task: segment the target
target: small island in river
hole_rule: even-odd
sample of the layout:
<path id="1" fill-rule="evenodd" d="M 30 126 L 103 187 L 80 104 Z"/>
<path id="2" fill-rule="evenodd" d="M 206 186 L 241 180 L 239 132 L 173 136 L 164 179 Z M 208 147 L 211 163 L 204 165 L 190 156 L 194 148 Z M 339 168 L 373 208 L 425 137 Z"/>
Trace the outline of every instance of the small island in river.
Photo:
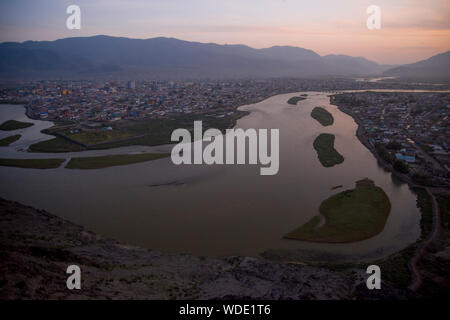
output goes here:
<path id="1" fill-rule="evenodd" d="M 110 167 L 115 166 L 127 165 L 150 161 L 160 159 L 171 155 L 167 153 L 143 153 L 141 154 L 125 154 L 111 155 L 91 157 L 84 157 L 72 158 L 66 166 L 65 168 L 70 169 L 98 169 Z"/>
<path id="2" fill-rule="evenodd" d="M 329 243 L 343 243 L 354 242 L 370 238 L 380 233 L 384 228 L 391 209 L 391 204 L 389 199 L 383 189 L 377 186 L 369 179 L 367 178 L 356 182 L 356 189 L 346 190 L 332 196 L 321 203 L 319 211 L 325 220 L 323 225 L 319 225 L 321 219 L 319 216 L 315 216 L 305 224 L 293 231 L 287 234 L 285 238 L 305 241 Z"/>
<path id="3" fill-rule="evenodd" d="M 55 169 L 59 167 L 66 159 L 53 158 L 47 159 L 18 159 L 0 158 L 0 166 L 12 167 L 32 169 Z"/>
<path id="4" fill-rule="evenodd" d="M 291 98 L 286 102 L 289 104 L 293 105 L 297 105 L 298 102 L 304 100 L 306 100 L 306 98 L 302 96 L 296 96 Z"/>
<path id="5" fill-rule="evenodd" d="M 70 169 L 99 169 L 117 166 L 128 165 L 155 160 L 171 156 L 167 153 L 144 153 L 140 154 L 122 154 L 101 156 L 89 157 L 76 157 L 69 160 L 65 168 Z M 63 158 L 37 159 L 22 159 L 0 158 L 0 166 L 36 169 L 53 169 L 58 168 L 67 160 Z"/>
<path id="6" fill-rule="evenodd" d="M 11 136 L 1 139 L 0 140 L 0 146 L 8 146 L 21 138 L 21 135 L 19 134 Z"/>
<path id="7" fill-rule="evenodd" d="M 10 131 L 14 130 L 27 128 L 34 125 L 33 124 L 33 123 L 28 122 L 24 122 L 13 120 L 10 120 L 6 121 L 0 125 L 0 130 L 6 131 Z"/>
<path id="8" fill-rule="evenodd" d="M 314 148 L 317 152 L 319 160 L 324 167 L 331 167 L 338 164 L 344 162 L 344 157 L 340 153 L 335 150 L 334 145 L 335 137 L 333 134 L 329 134 L 323 133 L 318 136 L 315 140 L 313 144 Z"/>
<path id="9" fill-rule="evenodd" d="M 323 126 L 329 126 L 333 124 L 334 123 L 334 119 L 331 113 L 328 112 L 325 108 L 321 107 L 316 107 L 312 110 L 311 115 L 311 117 L 318 121 Z"/>

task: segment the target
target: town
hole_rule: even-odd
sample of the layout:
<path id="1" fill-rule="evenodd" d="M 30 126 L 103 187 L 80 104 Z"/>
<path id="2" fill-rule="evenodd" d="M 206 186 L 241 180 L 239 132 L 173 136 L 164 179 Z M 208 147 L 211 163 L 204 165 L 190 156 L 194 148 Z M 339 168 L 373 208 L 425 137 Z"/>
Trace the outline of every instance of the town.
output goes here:
<path id="1" fill-rule="evenodd" d="M 440 186 L 449 186 L 449 150 L 450 94 L 434 92 L 412 93 L 387 91 L 396 89 L 448 90 L 449 85 L 422 84 L 343 78 L 315 79 L 286 79 L 169 81 L 157 80 L 142 81 L 46 80 L 26 82 L 12 82 L 0 85 L 0 103 L 24 104 L 29 118 L 53 121 L 56 125 L 44 133 L 55 135 L 55 139 L 40 142 L 30 146 L 30 151 L 41 152 L 61 152 L 108 148 L 130 145 L 154 145 L 171 143 L 170 136 L 172 131 L 181 127 L 191 130 L 193 121 L 202 120 L 205 129 L 216 128 L 223 132 L 234 125 L 236 120 L 247 113 L 237 110 L 239 106 L 256 103 L 276 94 L 305 91 L 320 91 L 334 94 L 343 90 L 360 90 L 360 92 L 331 95 L 331 101 L 358 121 L 363 134 L 357 133 L 362 141 L 387 165 L 398 173 L 405 175 L 417 183 Z M 370 89 L 386 90 L 386 92 L 363 92 Z"/>
<path id="2" fill-rule="evenodd" d="M 324 91 L 374 89 L 378 88 L 395 89 L 401 88 L 406 89 L 448 89 L 448 84 L 443 86 L 390 83 L 356 81 L 352 79 L 337 78 L 335 79 L 282 79 L 236 80 L 222 81 L 218 80 L 174 81 L 105 81 L 83 80 L 76 81 L 62 80 L 46 80 L 26 82 L 14 82 L 0 85 L 0 103 L 18 103 L 25 104 L 30 118 L 56 121 L 93 122 L 111 122 L 123 119 L 166 118 L 178 115 L 195 114 L 209 114 L 216 117 L 225 117 L 233 113 L 238 106 L 255 103 L 274 95 L 299 91 Z"/>
<path id="3" fill-rule="evenodd" d="M 412 183 L 435 186 L 450 186 L 450 93 L 416 92 L 360 92 L 358 93 L 346 93 L 332 96 L 331 102 L 339 106 L 341 110 L 353 116 L 360 126 L 358 136 L 378 157 L 381 161 L 392 168 L 398 173 L 411 179 Z"/>

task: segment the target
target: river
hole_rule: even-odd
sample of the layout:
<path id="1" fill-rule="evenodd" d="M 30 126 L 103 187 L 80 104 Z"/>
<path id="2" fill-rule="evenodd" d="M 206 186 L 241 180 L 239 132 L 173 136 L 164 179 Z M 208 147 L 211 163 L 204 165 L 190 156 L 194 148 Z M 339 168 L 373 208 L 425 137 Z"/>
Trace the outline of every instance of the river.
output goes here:
<path id="1" fill-rule="evenodd" d="M 267 250 L 306 250 L 328 254 L 346 255 L 355 259 L 381 257 L 402 249 L 416 240 L 420 234 L 420 213 L 416 206 L 416 197 L 406 184 L 393 180 L 390 174 L 379 166 L 375 158 L 359 141 L 355 135 L 357 126 L 353 119 L 330 104 L 328 94 L 317 92 L 301 92 L 274 96 L 259 103 L 241 107 L 251 113 L 237 121 L 236 128 L 280 128 L 280 170 L 276 176 L 260 176 L 259 165 L 218 165 L 176 166 L 167 158 L 145 163 L 94 170 L 72 170 L 61 168 L 49 170 L 41 170 L 0 167 L 0 196 L 46 210 L 103 235 L 130 244 L 167 252 L 186 253 L 209 256 L 243 255 L 255 256 Z M 347 244 L 321 244 L 282 239 L 284 235 L 311 219 L 318 211 L 320 203 L 331 195 L 355 187 L 355 181 L 369 177 L 386 192 L 392 204 L 392 209 L 384 230 L 371 239 Z M 0 105 L 0 122 L 12 119 L 35 122 L 35 126 L 17 131 L 26 137 L 7 147 L 0 148 L 0 157 L 36 158 L 41 157 L 66 157 L 119 153 L 127 153 L 170 150 L 171 146 L 147 147 L 136 146 L 106 150 L 59 154 L 35 154 L 22 152 L 32 141 L 45 139 L 38 131 L 50 126 L 50 122 L 24 119 L 24 107 Z M 336 136 L 335 149 L 346 158 L 342 164 L 325 169 L 318 160 L 312 142 L 321 133 L 332 133 Z M 309 115 L 314 106 L 323 106 L 334 116 L 333 126 L 323 127 Z M 289 98 L 304 93 L 308 94 L 307 99 L 293 106 L 286 103 Z M 181 180 L 183 184 L 152 186 Z M 336 185 L 343 185 L 342 189 L 330 190 Z M 0 137 L 17 133 L 13 131 Z"/>

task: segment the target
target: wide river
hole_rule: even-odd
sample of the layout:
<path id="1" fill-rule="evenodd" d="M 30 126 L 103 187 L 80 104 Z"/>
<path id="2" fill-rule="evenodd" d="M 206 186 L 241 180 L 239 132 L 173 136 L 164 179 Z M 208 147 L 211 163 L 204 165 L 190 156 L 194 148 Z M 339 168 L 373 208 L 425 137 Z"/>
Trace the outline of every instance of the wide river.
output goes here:
<path id="1" fill-rule="evenodd" d="M 138 164 L 94 170 L 72 170 L 61 168 L 49 170 L 41 170 L 0 167 L 0 196 L 51 212 L 103 235 L 130 244 L 168 252 L 179 252 L 210 256 L 241 255 L 255 256 L 267 250 L 304 250 L 329 254 L 347 255 L 355 259 L 380 257 L 399 250 L 414 242 L 420 234 L 420 213 L 416 206 L 416 198 L 407 185 L 392 179 L 391 174 L 380 167 L 372 154 L 359 141 L 355 135 L 357 126 L 353 119 L 330 104 L 327 93 L 307 92 L 308 98 L 294 106 L 286 103 L 288 99 L 303 92 L 275 96 L 256 104 L 240 107 L 252 113 L 238 120 L 236 128 L 276 128 L 280 130 L 280 170 L 276 176 L 260 176 L 259 165 L 187 165 L 175 166 L 169 158 Z M 311 219 L 318 211 L 320 203 L 331 195 L 353 187 L 356 181 L 366 177 L 370 178 L 387 193 L 393 206 L 384 230 L 371 239 L 348 244 L 321 244 L 282 239 L 284 235 Z M 8 147 L 0 148 L 0 156 L 14 158 L 61 157 L 70 158 L 76 154 L 35 154 L 23 152 L 31 142 L 50 138 L 38 132 L 52 124 L 46 121 L 33 121 L 35 126 L 16 131 L 23 134 L 23 138 Z M 313 141 L 321 133 L 331 133 L 336 136 L 335 147 L 346 159 L 342 164 L 327 169 L 321 165 L 313 148 Z M 80 152 L 76 156 L 170 150 L 171 146 L 147 147 L 135 146 L 110 150 Z M 324 106 L 335 118 L 333 126 L 323 127 L 309 115 L 314 106 Z M 0 105 L 0 122 L 12 119 L 26 120 L 23 106 Z M 152 186 L 181 180 L 184 184 Z M 336 185 L 343 185 L 344 189 L 330 190 Z M 17 132 L 2 132 L 0 138 Z"/>

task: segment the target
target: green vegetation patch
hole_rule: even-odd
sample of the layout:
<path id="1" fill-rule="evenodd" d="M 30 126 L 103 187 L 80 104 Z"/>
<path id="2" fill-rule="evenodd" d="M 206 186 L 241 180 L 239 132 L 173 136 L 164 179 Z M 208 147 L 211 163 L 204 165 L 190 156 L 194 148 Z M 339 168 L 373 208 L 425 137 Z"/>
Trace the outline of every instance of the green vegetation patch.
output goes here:
<path id="1" fill-rule="evenodd" d="M 68 126 L 75 125 L 76 123 L 75 121 L 67 120 L 55 120 L 51 121 L 53 122 L 55 126 Z"/>
<path id="2" fill-rule="evenodd" d="M 32 152 L 62 153 L 67 152 L 74 152 L 86 150 L 83 146 L 71 142 L 65 139 L 60 137 L 56 137 L 56 138 L 36 143 L 29 146 L 29 151 Z"/>
<path id="3" fill-rule="evenodd" d="M 26 128 L 34 125 L 33 124 L 33 123 L 24 122 L 13 120 L 9 120 L 0 125 L 0 130 L 6 131 L 10 131 L 20 129 Z"/>
<path id="4" fill-rule="evenodd" d="M 395 160 L 393 166 L 393 168 L 401 173 L 405 174 L 409 173 L 409 167 L 407 163 L 407 162 L 400 160 Z"/>
<path id="5" fill-rule="evenodd" d="M 86 145 L 101 143 L 122 139 L 131 138 L 133 134 L 112 130 L 107 131 L 103 130 L 97 130 L 95 131 L 83 131 L 78 133 L 72 134 L 68 134 L 67 137 L 74 140 Z"/>
<path id="6" fill-rule="evenodd" d="M 21 135 L 20 134 L 16 135 L 10 136 L 0 140 L 0 146 L 7 146 L 20 139 L 21 137 Z"/>
<path id="7" fill-rule="evenodd" d="M 112 130 L 136 138 L 121 140 L 108 140 L 101 144 L 84 147 L 68 140 L 57 136 L 55 139 L 39 142 L 30 146 L 28 151 L 35 152 L 73 152 L 85 150 L 94 150 L 115 148 L 133 145 L 156 146 L 154 145 L 172 144 L 171 135 L 174 130 L 180 128 L 185 128 L 193 132 L 193 125 L 195 120 L 203 120 L 203 129 L 204 131 L 210 128 L 217 128 L 223 132 L 227 129 L 235 126 L 237 120 L 250 113 L 249 112 L 236 110 L 233 114 L 222 117 L 216 117 L 210 114 L 194 115 L 185 115 L 166 119 L 123 120 L 108 124 L 114 129 Z M 44 130 L 44 133 L 51 134 L 58 134 L 67 135 L 68 130 Z"/>
<path id="8" fill-rule="evenodd" d="M 448 259 L 448 248 L 450 244 L 450 196 L 444 192 L 443 194 L 441 190 L 435 190 L 439 193 L 434 193 L 437 203 L 440 215 L 440 227 L 437 240 L 434 242 L 433 247 L 428 250 L 418 264 L 419 269 L 422 271 L 423 278 L 423 282 L 418 292 L 421 296 L 433 299 L 448 296 L 449 290 L 449 284 L 439 279 L 450 279 L 450 259 Z M 432 231 L 433 218 L 427 223 L 430 225 L 429 232 Z M 422 226 L 422 236 L 424 229 L 422 224 Z"/>
<path id="9" fill-rule="evenodd" d="M 445 194 L 440 194 L 436 196 L 437 200 L 440 210 L 441 221 L 442 225 L 441 226 L 445 231 L 446 232 L 450 232 L 450 196 Z"/>
<path id="10" fill-rule="evenodd" d="M 133 154 L 113 155 L 94 157 L 88 157 L 72 158 L 66 166 L 66 168 L 71 169 L 96 169 L 105 168 L 113 166 L 117 166 L 126 165 L 143 162 L 154 160 L 167 157 L 171 154 L 163 153 L 146 153 L 144 154 Z"/>
<path id="11" fill-rule="evenodd" d="M 335 150 L 334 146 L 335 136 L 332 134 L 320 134 L 315 140 L 313 146 L 317 152 L 319 160 L 324 167 L 331 167 L 338 164 L 344 162 L 344 157 L 339 153 Z"/>
<path id="12" fill-rule="evenodd" d="M 431 233 L 433 225 L 433 203 L 431 198 L 426 189 L 419 187 L 411 189 L 417 194 L 416 205 L 421 211 L 421 218 L 420 222 L 421 230 L 421 239 L 426 239 Z"/>
<path id="13" fill-rule="evenodd" d="M 423 188 L 413 188 L 413 190 L 417 195 L 416 206 L 421 210 L 421 219 L 420 223 L 421 227 L 421 238 L 415 243 L 399 252 L 393 254 L 386 258 L 374 262 L 374 264 L 379 265 L 383 273 L 384 279 L 397 285 L 403 287 L 405 287 L 409 285 L 411 281 L 411 273 L 408 264 L 415 252 L 420 242 L 428 237 L 432 229 L 433 212 L 432 205 L 432 200 L 427 191 Z"/>
<path id="14" fill-rule="evenodd" d="M 387 259 L 379 260 L 372 263 L 379 266 L 383 273 L 383 279 L 395 284 L 401 287 L 406 287 L 410 284 L 411 280 L 411 272 L 409 268 L 408 264 L 414 254 L 416 249 L 416 245 L 412 245 L 398 252 L 391 255 Z"/>
<path id="15" fill-rule="evenodd" d="M 0 166 L 5 166 L 23 168 L 46 169 L 51 169 L 58 168 L 66 159 L 12 159 L 0 158 Z"/>
<path id="16" fill-rule="evenodd" d="M 297 238 L 297 235 L 309 235 L 314 233 L 316 229 L 320 222 L 320 220 L 319 216 L 315 216 L 312 218 L 307 222 L 303 225 L 298 228 L 293 232 L 289 233 L 285 238 L 303 240 Z"/>
<path id="17" fill-rule="evenodd" d="M 331 113 L 330 113 L 325 109 L 322 107 L 316 107 L 312 110 L 311 115 L 311 117 L 318 121 L 318 122 L 324 126 L 329 126 L 333 124 L 334 123 L 334 119 Z"/>
<path id="18" fill-rule="evenodd" d="M 370 238 L 381 232 L 384 228 L 391 209 L 391 204 L 388 197 L 382 188 L 376 186 L 373 181 L 366 178 L 356 182 L 356 189 L 346 190 L 334 195 L 322 202 L 319 210 L 326 220 L 323 226 L 316 228 L 318 224 L 318 217 L 315 217 L 307 223 L 286 235 L 285 238 L 292 239 L 315 242 L 334 243 L 345 243 L 358 241 Z"/>
<path id="19" fill-rule="evenodd" d="M 306 100 L 306 98 L 301 96 L 295 96 L 297 97 L 293 97 L 288 100 L 287 103 L 293 105 L 297 105 L 298 102 L 304 100 Z"/>

